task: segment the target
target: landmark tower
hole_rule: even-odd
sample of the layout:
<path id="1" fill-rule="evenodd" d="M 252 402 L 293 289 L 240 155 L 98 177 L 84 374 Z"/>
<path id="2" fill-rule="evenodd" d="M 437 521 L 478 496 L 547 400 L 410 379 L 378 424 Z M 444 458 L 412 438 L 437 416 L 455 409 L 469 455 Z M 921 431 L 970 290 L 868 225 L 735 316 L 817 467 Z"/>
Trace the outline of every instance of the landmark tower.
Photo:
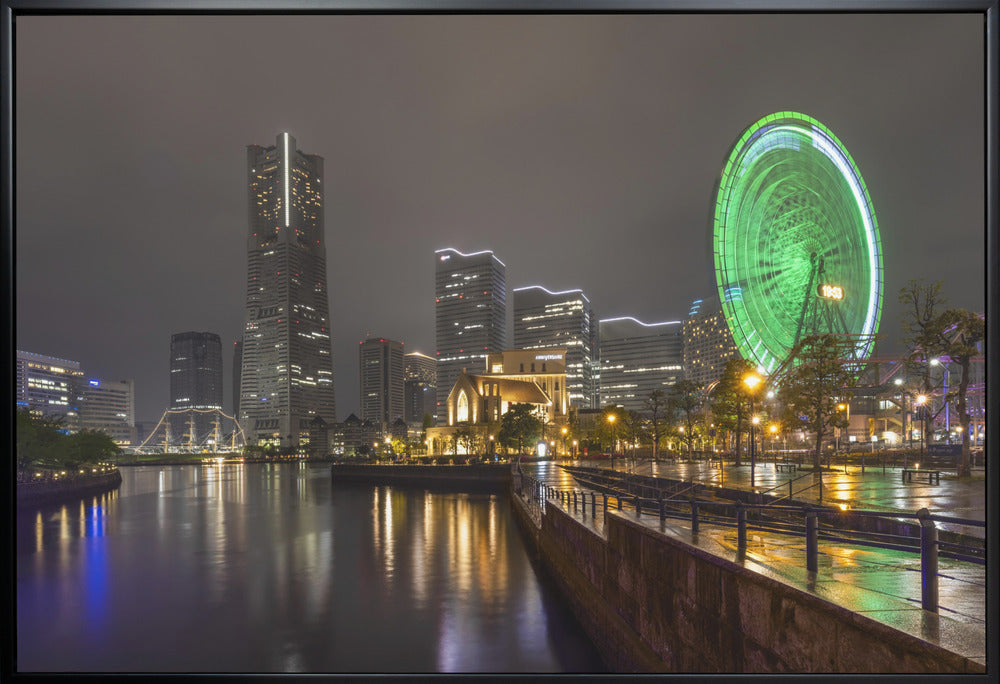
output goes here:
<path id="1" fill-rule="evenodd" d="M 286 132 L 279 135 L 273 147 L 247 146 L 248 213 L 249 217 L 247 239 L 248 262 L 239 408 L 239 419 L 249 444 L 298 447 L 308 442 L 309 422 L 320 416 L 328 425 L 336 420 L 324 235 L 323 158 L 298 151 L 295 139 Z"/>

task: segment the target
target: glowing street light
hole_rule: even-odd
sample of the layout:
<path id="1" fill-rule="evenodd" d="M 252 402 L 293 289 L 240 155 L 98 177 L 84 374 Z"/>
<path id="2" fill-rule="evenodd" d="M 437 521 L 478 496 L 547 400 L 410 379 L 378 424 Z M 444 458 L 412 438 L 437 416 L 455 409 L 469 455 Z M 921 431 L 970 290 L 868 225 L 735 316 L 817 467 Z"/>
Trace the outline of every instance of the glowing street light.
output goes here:
<path id="1" fill-rule="evenodd" d="M 616 415 L 612 413 L 607 415 L 607 419 L 611 427 L 612 433 L 611 456 L 611 469 L 614 470 L 615 444 L 615 425 Z"/>
<path id="2" fill-rule="evenodd" d="M 916 397 L 916 402 L 920 410 L 920 414 L 922 421 L 921 425 L 920 444 L 920 454 L 921 460 L 923 459 L 924 449 L 925 433 L 927 425 L 925 405 L 927 401 L 927 395 L 921 394 Z"/>
<path id="3" fill-rule="evenodd" d="M 754 372 L 750 372 L 745 375 L 743 379 L 745 385 L 748 387 L 750 396 L 750 414 L 754 413 L 753 401 L 755 389 L 763 382 L 763 378 L 758 374 Z M 755 427 L 759 422 L 759 417 L 754 416 L 750 432 L 750 449 L 751 471 L 750 483 L 753 488 L 755 484 Z"/>

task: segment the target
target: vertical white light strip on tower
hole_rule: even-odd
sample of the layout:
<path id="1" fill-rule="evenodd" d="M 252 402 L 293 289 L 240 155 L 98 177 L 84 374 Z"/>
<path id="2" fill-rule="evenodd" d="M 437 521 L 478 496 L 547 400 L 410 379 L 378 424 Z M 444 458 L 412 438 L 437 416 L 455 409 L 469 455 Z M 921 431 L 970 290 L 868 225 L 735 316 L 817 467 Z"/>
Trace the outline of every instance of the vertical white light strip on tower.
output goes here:
<path id="1" fill-rule="evenodd" d="M 288 132 L 283 132 L 284 142 L 284 162 L 283 166 L 284 170 L 284 188 L 285 228 L 289 227 L 289 176 L 288 165 L 289 161 L 288 146 Z"/>

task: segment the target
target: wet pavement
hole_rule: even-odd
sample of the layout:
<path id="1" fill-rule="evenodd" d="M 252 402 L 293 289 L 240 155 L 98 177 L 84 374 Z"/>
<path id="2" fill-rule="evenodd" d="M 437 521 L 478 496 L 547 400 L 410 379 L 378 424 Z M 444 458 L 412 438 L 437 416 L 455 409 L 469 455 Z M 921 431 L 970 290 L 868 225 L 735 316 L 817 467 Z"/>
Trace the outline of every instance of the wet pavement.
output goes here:
<path id="1" fill-rule="evenodd" d="M 697 533 L 692 534 L 690 521 L 670 518 L 661 521 L 657 512 L 637 515 L 627 507 L 623 512 L 613 511 L 610 515 L 622 515 L 759 573 L 791 585 L 985 665 L 986 566 L 939 557 L 939 614 L 921 609 L 920 554 L 820 540 L 817 573 L 806 571 L 805 537 L 748 529 L 746 553 L 739 553 L 736 529 L 702 522 Z M 846 472 L 823 472 L 823 504 L 845 504 L 851 508 L 912 513 L 925 507 L 935 514 L 978 520 L 985 520 L 985 480 L 981 468 L 971 479 L 961 480 L 943 473 L 939 485 L 902 483 L 900 468 L 850 469 Z M 648 463 L 628 464 L 616 463 L 618 471 L 628 467 L 628 472 L 734 488 L 750 489 L 750 467 L 729 465 L 720 473 L 717 463 Z M 811 473 L 777 471 L 773 463 L 757 464 L 754 474 L 755 491 L 764 492 L 773 487 L 786 488 L 791 478 L 795 500 L 818 500 L 818 487 L 805 489 L 815 476 Z M 581 491 L 581 487 L 570 474 L 551 461 L 523 467 L 525 473 L 556 489 Z M 550 499 L 599 534 L 604 534 L 604 517 L 599 494 L 596 512 L 588 503 L 586 508 Z M 983 537 L 985 528 L 941 523 L 938 527 Z M 609 463 L 576 461 L 573 465 L 607 467 Z"/>

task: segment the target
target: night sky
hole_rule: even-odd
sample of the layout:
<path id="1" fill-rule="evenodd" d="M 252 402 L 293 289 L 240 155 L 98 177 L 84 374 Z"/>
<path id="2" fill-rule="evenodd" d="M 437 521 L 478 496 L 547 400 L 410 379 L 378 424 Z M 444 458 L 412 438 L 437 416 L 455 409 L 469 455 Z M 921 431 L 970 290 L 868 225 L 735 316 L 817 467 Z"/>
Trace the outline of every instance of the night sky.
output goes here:
<path id="1" fill-rule="evenodd" d="M 647 322 L 683 319 L 691 302 L 715 287 L 709 246 L 713 187 L 731 146 L 745 128 L 768 112 L 801 111 L 825 123 L 850 151 L 869 189 L 882 236 L 886 289 L 880 352 L 897 350 L 901 312 L 896 293 L 912 277 L 944 281 L 949 305 L 983 311 L 985 304 L 985 174 L 983 17 L 972 15 L 724 15 L 590 16 L 18 17 L 16 29 L 16 348 L 79 361 L 90 377 L 136 380 L 137 421 L 156 421 L 169 401 L 169 336 L 188 330 L 217 332 L 223 340 L 225 409 L 231 411 L 231 357 L 243 323 L 247 217 L 246 144 L 270 145 L 286 129 L 304 151 L 325 158 L 327 253 L 338 419 L 358 410 L 358 343 L 367 333 L 402 340 L 408 350 L 434 354 L 434 249 L 493 250 L 507 266 L 508 292 L 523 285 L 584 289 L 599 319 L 630 314 Z"/>

